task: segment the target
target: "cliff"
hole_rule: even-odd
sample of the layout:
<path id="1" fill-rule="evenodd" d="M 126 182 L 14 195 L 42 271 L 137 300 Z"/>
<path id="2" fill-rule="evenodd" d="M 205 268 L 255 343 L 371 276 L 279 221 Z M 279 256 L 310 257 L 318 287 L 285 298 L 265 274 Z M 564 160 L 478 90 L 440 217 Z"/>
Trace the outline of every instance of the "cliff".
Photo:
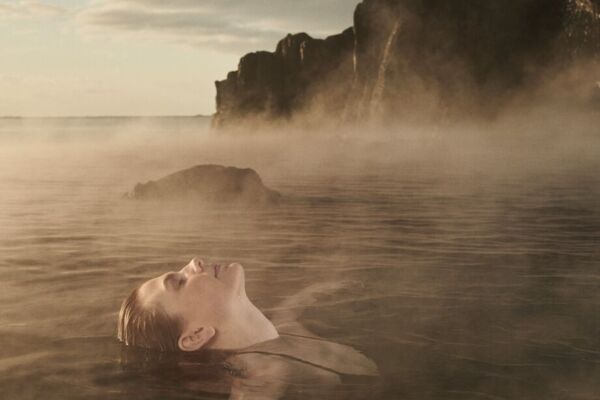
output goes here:
<path id="1" fill-rule="evenodd" d="M 237 71 L 230 72 L 225 80 L 216 82 L 217 94 L 216 102 L 217 112 L 213 120 L 214 126 L 222 126 L 253 117 L 266 118 L 288 117 L 294 113 L 304 109 L 318 100 L 324 87 L 332 88 L 321 105 L 329 112 L 341 112 L 343 108 L 343 98 L 349 93 L 350 87 L 343 84 L 352 79 L 352 65 L 351 61 L 354 47 L 354 31 L 350 28 L 340 34 L 321 39 L 315 39 L 304 33 L 290 34 L 278 43 L 274 53 L 263 51 L 248 54 L 241 58 Z"/>
<path id="2" fill-rule="evenodd" d="M 275 53 L 261 52 L 249 54 L 242 58 L 237 71 L 229 73 L 226 80 L 217 82 L 217 112 L 214 118 L 215 125 L 221 126 L 250 118 L 286 118 L 316 109 L 331 118 L 349 121 L 357 119 L 410 119 L 416 114 L 437 118 L 469 112 L 492 116 L 516 94 L 534 88 L 548 75 L 581 59 L 597 60 L 600 53 L 600 0 L 523 0 L 508 2 L 504 0 L 364 0 L 356 7 L 353 26 L 340 34 L 323 40 L 315 39 L 304 33 L 289 35 L 278 43 Z M 590 83 L 599 80 L 600 76 L 591 76 Z"/>

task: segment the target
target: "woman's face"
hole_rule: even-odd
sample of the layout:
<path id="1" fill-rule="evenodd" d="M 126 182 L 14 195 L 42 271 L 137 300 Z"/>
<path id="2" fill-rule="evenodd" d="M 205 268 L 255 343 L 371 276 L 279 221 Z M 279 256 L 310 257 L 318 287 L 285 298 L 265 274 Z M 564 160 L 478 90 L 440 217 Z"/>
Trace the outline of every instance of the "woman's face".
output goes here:
<path id="1" fill-rule="evenodd" d="M 245 305 L 246 296 L 245 287 L 244 270 L 241 264 L 235 263 L 227 265 L 214 264 L 210 265 L 204 264 L 202 260 L 195 258 L 188 264 L 178 271 L 169 272 L 146 282 L 140 287 L 139 296 L 144 306 L 160 306 L 168 314 L 182 318 L 184 325 L 184 329 L 194 326 L 209 326 L 218 327 L 226 324 L 229 319 L 234 318 Z"/>

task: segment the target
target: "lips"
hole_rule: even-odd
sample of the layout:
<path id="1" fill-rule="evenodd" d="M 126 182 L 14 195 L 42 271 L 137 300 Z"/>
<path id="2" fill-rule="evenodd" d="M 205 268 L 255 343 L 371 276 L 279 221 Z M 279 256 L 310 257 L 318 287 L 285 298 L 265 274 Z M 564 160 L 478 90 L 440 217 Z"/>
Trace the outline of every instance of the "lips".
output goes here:
<path id="1" fill-rule="evenodd" d="M 221 265 L 219 264 L 215 264 L 213 265 L 214 273 L 215 278 L 218 278 L 221 271 Z"/>

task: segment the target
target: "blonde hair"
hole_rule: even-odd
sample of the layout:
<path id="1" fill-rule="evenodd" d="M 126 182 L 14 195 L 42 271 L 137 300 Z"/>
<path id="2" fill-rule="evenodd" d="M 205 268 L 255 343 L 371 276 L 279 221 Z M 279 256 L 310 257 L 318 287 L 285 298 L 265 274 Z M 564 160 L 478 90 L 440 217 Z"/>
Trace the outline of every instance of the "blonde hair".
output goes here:
<path id="1" fill-rule="evenodd" d="M 178 343 L 179 338 L 183 330 L 183 324 L 181 318 L 169 315 L 159 306 L 150 307 L 142 305 L 139 298 L 139 289 L 135 289 L 123 302 L 120 310 L 117 335 L 119 340 L 126 345 L 131 346 L 162 351 L 174 352 L 179 350 Z"/>

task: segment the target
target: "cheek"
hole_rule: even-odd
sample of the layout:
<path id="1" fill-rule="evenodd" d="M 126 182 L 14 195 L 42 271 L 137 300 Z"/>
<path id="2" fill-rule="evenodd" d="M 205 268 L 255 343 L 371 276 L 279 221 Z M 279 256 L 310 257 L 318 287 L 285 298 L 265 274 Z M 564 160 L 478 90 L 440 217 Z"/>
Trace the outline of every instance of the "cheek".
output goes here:
<path id="1" fill-rule="evenodd" d="M 199 312 L 211 312 L 221 310 L 226 310 L 228 306 L 228 294 L 225 286 L 220 283 L 198 277 L 188 282 L 188 285 L 184 297 L 186 303 Z"/>

